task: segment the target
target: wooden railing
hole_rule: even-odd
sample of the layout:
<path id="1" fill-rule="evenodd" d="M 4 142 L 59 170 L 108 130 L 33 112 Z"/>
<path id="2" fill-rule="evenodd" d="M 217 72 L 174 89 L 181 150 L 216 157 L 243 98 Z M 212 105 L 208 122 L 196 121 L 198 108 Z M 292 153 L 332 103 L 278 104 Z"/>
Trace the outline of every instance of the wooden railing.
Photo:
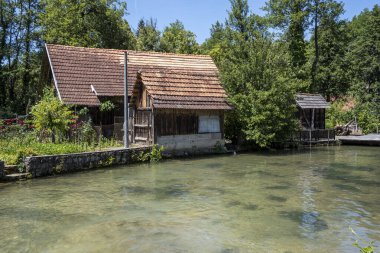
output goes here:
<path id="1" fill-rule="evenodd" d="M 318 141 L 331 141 L 335 140 L 335 130 L 333 129 L 316 129 L 312 130 L 302 130 L 297 133 L 293 138 L 299 141 L 309 142 Z"/>

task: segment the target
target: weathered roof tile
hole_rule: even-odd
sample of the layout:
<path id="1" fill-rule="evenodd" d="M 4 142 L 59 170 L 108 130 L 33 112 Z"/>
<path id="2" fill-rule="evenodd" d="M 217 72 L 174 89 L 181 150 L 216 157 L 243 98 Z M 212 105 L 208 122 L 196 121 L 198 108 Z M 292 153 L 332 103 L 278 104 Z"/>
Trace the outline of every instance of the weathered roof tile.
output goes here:
<path id="1" fill-rule="evenodd" d="M 330 106 L 323 97 L 319 94 L 312 94 L 300 93 L 296 95 L 296 101 L 298 106 L 303 109 L 311 109 L 316 108 L 314 109 L 325 108 L 329 108 Z"/>
<path id="2" fill-rule="evenodd" d="M 52 69 L 56 78 L 58 90 L 63 101 L 68 104 L 95 106 L 100 104 L 98 96 L 124 96 L 124 53 L 128 52 L 128 91 L 131 96 L 136 82 L 138 73 L 140 73 L 142 79 L 153 99 L 154 106 L 158 108 L 218 109 L 232 109 L 227 102 L 227 96 L 219 81 L 217 68 L 210 56 L 200 55 L 185 55 L 161 53 L 129 51 L 120 50 L 75 47 L 47 44 L 46 48 Z M 92 90 L 91 86 L 95 89 L 96 95 Z"/>

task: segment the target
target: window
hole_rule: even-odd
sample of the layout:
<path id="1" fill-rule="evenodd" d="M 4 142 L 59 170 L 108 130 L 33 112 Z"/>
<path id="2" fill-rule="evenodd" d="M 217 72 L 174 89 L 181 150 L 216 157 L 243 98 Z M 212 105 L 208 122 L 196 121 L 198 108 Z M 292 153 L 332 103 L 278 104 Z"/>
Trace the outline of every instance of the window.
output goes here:
<path id="1" fill-rule="evenodd" d="M 199 116 L 199 133 L 219 133 L 220 131 L 220 121 L 219 116 L 218 116 L 212 115 L 214 116 Z"/>

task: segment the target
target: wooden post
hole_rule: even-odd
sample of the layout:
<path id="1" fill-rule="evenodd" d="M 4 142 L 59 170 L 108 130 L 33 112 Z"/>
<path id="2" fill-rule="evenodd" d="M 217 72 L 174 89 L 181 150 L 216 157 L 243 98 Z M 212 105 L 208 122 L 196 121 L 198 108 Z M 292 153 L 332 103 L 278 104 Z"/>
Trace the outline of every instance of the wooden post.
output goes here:
<path id="1" fill-rule="evenodd" d="M 124 56 L 124 85 L 125 83 L 124 88 L 124 147 L 127 148 L 129 147 L 129 142 L 128 121 L 129 114 L 128 97 L 128 72 L 127 74 L 128 69 L 127 64 L 128 58 L 128 54 L 129 53 L 125 52 Z"/>
<path id="2" fill-rule="evenodd" d="M 330 133 L 329 129 L 327 130 L 328 134 L 328 145 L 330 142 Z"/>
<path id="3" fill-rule="evenodd" d="M 155 144 L 155 137 L 154 122 L 154 110 L 152 104 L 151 106 L 151 130 L 150 130 L 152 134 L 152 144 Z"/>
<path id="4" fill-rule="evenodd" d="M 312 132 L 311 128 L 309 131 L 309 142 L 311 145 L 312 135 L 311 130 Z"/>

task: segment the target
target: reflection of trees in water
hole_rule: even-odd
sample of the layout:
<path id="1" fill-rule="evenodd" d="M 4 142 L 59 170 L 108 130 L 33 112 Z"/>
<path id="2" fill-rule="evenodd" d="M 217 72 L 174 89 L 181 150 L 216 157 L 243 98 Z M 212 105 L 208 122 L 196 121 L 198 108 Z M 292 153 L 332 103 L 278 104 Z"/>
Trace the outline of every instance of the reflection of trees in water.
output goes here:
<path id="1" fill-rule="evenodd" d="M 322 219 L 314 198 L 317 191 L 316 190 L 317 187 L 321 182 L 323 180 L 321 174 L 317 172 L 319 169 L 311 166 L 307 169 L 303 170 L 299 177 L 300 179 L 298 185 L 302 191 L 302 212 L 297 212 L 287 213 L 286 215 L 290 218 L 299 222 L 302 235 L 308 238 L 313 239 L 317 236 L 317 232 L 328 229 L 328 225 L 326 221 Z M 310 155 L 309 164 L 313 164 L 312 158 Z M 327 156 L 326 159 L 330 159 Z"/>

